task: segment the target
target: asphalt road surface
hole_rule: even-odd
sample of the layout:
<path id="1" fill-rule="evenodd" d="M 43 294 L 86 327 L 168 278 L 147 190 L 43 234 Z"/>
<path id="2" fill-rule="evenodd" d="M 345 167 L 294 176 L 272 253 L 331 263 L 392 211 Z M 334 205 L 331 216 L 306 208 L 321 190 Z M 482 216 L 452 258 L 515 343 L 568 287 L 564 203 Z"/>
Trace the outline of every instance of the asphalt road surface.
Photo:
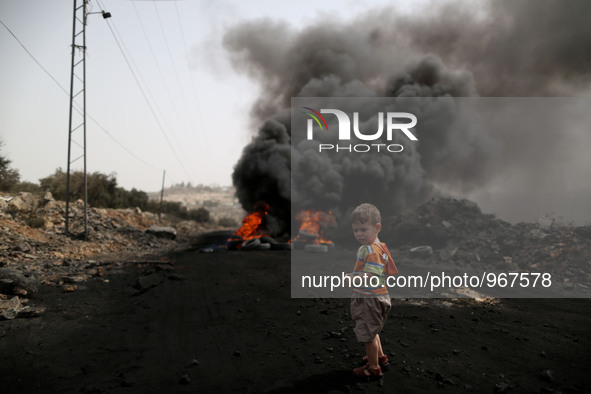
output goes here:
<path id="1" fill-rule="evenodd" d="M 290 253 L 286 251 L 267 251 L 203 253 L 191 250 L 168 257 L 173 264 L 132 264 L 123 272 L 92 279 L 76 292 L 64 293 L 61 288 L 43 287 L 30 304 L 47 306 L 47 312 L 39 318 L 0 321 L 0 393 L 17 393 L 308 393 L 366 392 L 371 393 L 553 393 L 591 393 L 589 367 L 591 363 L 591 302 L 586 299 L 505 299 L 496 304 L 434 300 L 394 300 L 391 312 L 381 337 L 392 364 L 381 380 L 369 382 L 353 380 L 351 370 L 360 364 L 365 348 L 354 339 L 348 299 L 290 299 Z"/>

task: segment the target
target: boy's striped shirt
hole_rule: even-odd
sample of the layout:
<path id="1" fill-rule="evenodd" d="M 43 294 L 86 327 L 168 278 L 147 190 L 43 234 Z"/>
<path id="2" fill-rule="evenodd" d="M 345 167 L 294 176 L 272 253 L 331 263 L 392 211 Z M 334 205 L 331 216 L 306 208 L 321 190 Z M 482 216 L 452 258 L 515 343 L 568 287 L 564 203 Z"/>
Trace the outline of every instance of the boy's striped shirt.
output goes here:
<path id="1" fill-rule="evenodd" d="M 383 295 L 388 294 L 387 288 L 385 284 L 387 276 L 392 276 L 398 272 L 385 243 L 364 245 L 359 248 L 353 274 L 360 275 L 370 274 L 379 278 L 378 286 L 374 287 L 354 287 L 353 292 L 364 295 Z M 368 277 L 367 284 L 370 283 Z"/>

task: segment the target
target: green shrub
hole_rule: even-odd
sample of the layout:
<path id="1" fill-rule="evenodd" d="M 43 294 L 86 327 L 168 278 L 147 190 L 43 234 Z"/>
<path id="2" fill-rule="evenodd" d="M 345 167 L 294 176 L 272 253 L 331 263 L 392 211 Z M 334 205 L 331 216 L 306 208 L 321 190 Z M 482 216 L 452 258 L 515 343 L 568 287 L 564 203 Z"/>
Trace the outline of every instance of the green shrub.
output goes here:
<path id="1" fill-rule="evenodd" d="M 197 208 L 199 209 L 190 210 L 188 213 L 188 219 L 201 223 L 209 222 L 210 218 L 210 214 L 209 211 L 204 208 Z"/>
<path id="2" fill-rule="evenodd" d="M 232 227 L 230 228 L 238 227 L 238 224 L 236 220 L 230 217 L 222 217 L 218 219 L 218 225 L 219 225 L 223 227 Z"/>
<path id="3" fill-rule="evenodd" d="M 19 183 L 20 178 L 20 174 L 18 170 L 10 167 L 11 160 L 7 159 L 2 155 L 0 155 L 0 191 L 4 191 L 6 192 L 13 191 L 15 186 Z M 0 147 L 4 144 L 0 141 Z"/>
<path id="4" fill-rule="evenodd" d="M 39 184 L 34 183 L 25 181 L 26 182 L 20 182 L 13 187 L 13 191 L 18 192 L 29 192 L 35 194 L 41 194 L 43 190 L 41 188 Z"/>
<path id="5" fill-rule="evenodd" d="M 40 228 L 44 226 L 45 222 L 43 217 L 34 215 L 35 214 L 32 214 L 26 218 L 25 221 L 28 226 L 32 228 Z"/>

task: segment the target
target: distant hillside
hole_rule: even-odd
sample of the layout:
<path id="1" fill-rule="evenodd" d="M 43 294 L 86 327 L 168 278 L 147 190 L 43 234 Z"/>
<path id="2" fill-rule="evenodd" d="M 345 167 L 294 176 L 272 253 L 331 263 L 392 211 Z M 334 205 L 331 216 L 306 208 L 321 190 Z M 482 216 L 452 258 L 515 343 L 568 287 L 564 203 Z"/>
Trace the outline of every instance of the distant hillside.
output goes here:
<path id="1" fill-rule="evenodd" d="M 226 217 L 235 221 L 238 227 L 242 219 L 246 214 L 235 196 L 235 189 L 230 186 L 207 186 L 203 185 L 193 186 L 190 183 L 186 185 L 184 183 L 175 185 L 164 189 L 164 200 L 169 201 L 180 202 L 190 210 L 202 207 L 206 208 L 210 212 L 210 216 L 216 220 Z M 151 192 L 147 194 L 151 200 L 160 201 L 160 192 Z"/>

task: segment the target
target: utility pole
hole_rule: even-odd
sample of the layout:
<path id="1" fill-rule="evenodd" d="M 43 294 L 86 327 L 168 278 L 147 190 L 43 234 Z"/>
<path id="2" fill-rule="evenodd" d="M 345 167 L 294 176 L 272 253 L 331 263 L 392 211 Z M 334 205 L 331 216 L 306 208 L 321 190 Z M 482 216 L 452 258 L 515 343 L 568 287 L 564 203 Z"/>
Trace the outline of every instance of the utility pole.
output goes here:
<path id="1" fill-rule="evenodd" d="M 161 215 L 163 202 L 163 197 L 165 181 L 165 170 L 163 170 L 162 186 L 161 191 L 161 196 L 159 209 L 158 216 L 158 220 L 160 223 L 161 219 Z"/>
<path id="2" fill-rule="evenodd" d="M 88 240 L 87 212 L 88 208 L 86 144 L 86 59 L 86 31 L 87 15 L 100 12 L 90 13 L 87 12 L 87 4 L 90 0 L 73 0 L 73 7 L 72 51 L 71 64 L 70 93 L 69 123 L 68 130 L 68 144 L 66 190 L 65 231 L 67 237 L 69 234 L 69 220 L 70 184 L 71 164 L 82 158 L 83 162 L 84 192 L 84 239 Z M 72 160 L 71 158 L 72 142 L 82 149 L 82 154 Z M 82 130 L 82 137 L 83 141 L 82 145 L 73 140 L 73 133 L 79 130 Z M 81 107 L 81 118 L 74 119 L 74 105 Z M 101 10 L 104 19 L 111 17 L 110 13 Z"/>

